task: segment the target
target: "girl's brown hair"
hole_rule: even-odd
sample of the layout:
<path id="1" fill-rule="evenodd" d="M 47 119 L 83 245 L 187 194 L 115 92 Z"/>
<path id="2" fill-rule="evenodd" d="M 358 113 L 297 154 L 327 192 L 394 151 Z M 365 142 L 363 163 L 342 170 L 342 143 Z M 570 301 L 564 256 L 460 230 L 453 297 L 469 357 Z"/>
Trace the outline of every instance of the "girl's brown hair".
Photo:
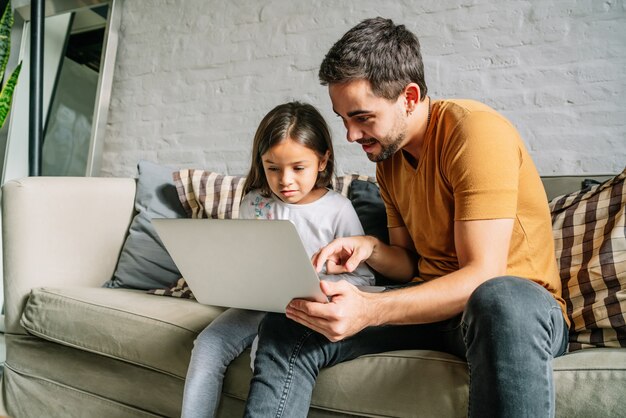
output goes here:
<path id="1" fill-rule="evenodd" d="M 334 155 L 330 131 L 323 117 L 312 105 L 295 101 L 276 106 L 261 121 L 254 136 L 251 166 L 244 185 L 243 195 L 255 189 L 260 189 L 262 195 L 266 197 L 271 196 L 271 191 L 264 172 L 262 161 L 262 157 L 269 149 L 285 140 L 290 139 L 312 150 L 322 159 L 328 151 L 328 159 L 325 169 L 318 174 L 316 187 L 327 187 L 331 182 L 334 171 Z"/>

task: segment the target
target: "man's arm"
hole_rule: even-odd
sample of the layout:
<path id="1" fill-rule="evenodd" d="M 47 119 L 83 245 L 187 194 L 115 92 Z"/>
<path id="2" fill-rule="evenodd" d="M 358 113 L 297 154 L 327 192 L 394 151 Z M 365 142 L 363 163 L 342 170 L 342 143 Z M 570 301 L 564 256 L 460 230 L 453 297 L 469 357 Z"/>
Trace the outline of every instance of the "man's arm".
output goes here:
<path id="1" fill-rule="evenodd" d="M 366 261 L 369 266 L 386 277 L 401 282 L 408 282 L 416 276 L 418 271 L 417 264 L 418 257 L 415 252 L 409 233 L 405 227 L 389 228 L 390 246 L 372 236 L 357 236 L 338 238 L 312 256 L 312 261 L 318 273 L 326 263 L 328 274 L 339 274 L 353 271 L 361 262 Z"/>
<path id="2" fill-rule="evenodd" d="M 491 278 L 504 275 L 506 271 L 508 254 L 514 219 L 497 219 L 493 220 L 455 221 L 455 242 L 460 270 L 417 286 L 381 293 L 365 293 L 344 282 L 322 282 L 322 290 L 331 298 L 329 303 L 318 303 L 301 300 L 293 300 L 287 308 L 288 317 L 324 335 L 332 341 L 338 341 L 355 334 L 368 326 L 388 324 L 411 324 L 436 322 L 450 318 L 462 312 L 471 293 L 481 284 Z M 365 245 L 364 249 L 354 247 L 352 253 L 375 256 L 376 248 Z M 385 253 L 379 253 L 376 257 L 382 259 Z"/>

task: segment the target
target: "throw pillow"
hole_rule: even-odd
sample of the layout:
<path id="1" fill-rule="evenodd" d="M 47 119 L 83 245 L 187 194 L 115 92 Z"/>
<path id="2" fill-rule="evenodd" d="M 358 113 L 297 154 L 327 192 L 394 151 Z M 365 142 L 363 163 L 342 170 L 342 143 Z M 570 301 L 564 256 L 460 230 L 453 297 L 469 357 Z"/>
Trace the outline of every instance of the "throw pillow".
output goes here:
<path id="1" fill-rule="evenodd" d="M 234 219 L 238 217 L 240 202 L 245 181 L 245 177 L 237 176 L 228 176 L 204 170 L 189 169 L 174 171 L 169 177 L 174 182 L 177 200 L 183 209 L 183 217 L 200 218 Z M 163 286 L 156 286 L 147 291 L 151 294 L 184 298 L 195 299 L 184 278 L 178 273 L 176 277 L 171 279 Z"/>
<path id="2" fill-rule="evenodd" d="M 204 170 L 185 169 L 177 171 L 173 174 L 179 199 L 188 216 L 192 218 L 202 218 L 233 219 L 238 218 L 240 201 L 241 201 L 245 177 L 239 176 L 228 176 Z"/>
<path id="3" fill-rule="evenodd" d="M 389 243 L 386 209 L 378 187 L 374 182 L 367 180 L 362 180 L 356 179 L 351 182 L 347 196 L 355 209 L 366 235 L 375 236 L 385 243 Z"/>
<path id="4" fill-rule="evenodd" d="M 350 186 L 354 180 L 367 181 L 376 184 L 375 178 L 366 175 L 352 174 L 341 176 L 337 176 L 333 177 L 331 183 L 332 189 L 344 196 L 349 197 L 349 192 Z"/>
<path id="5" fill-rule="evenodd" d="M 159 238 L 151 223 L 151 218 L 183 218 L 186 214 L 180 203 L 172 177 L 174 169 L 141 160 L 138 164 L 138 176 L 135 200 L 135 209 L 137 213 L 131 223 L 128 236 L 123 246 L 113 278 L 104 284 L 104 287 L 115 288 L 132 288 L 144 290 L 169 287 L 174 281 L 180 277 L 180 273 Z"/>
<path id="6" fill-rule="evenodd" d="M 356 179 L 351 181 L 348 190 L 348 197 L 355 209 L 366 235 L 374 236 L 386 243 L 389 243 L 387 223 L 387 216 L 385 206 L 380 194 L 377 184 L 372 181 L 374 180 L 370 178 L 366 180 Z M 397 282 L 388 279 L 380 273 L 374 271 L 376 280 L 376 285 L 382 286 L 397 285 Z"/>
<path id="7" fill-rule="evenodd" d="M 229 176 L 205 170 L 184 169 L 178 171 L 173 174 L 180 202 L 190 218 L 214 218 L 223 219 L 238 218 L 239 206 L 242 196 L 245 177 L 241 176 Z M 350 185 L 356 180 L 371 182 L 375 187 L 375 179 L 364 175 L 353 174 L 332 178 L 332 189 L 349 198 Z"/>
<path id="8" fill-rule="evenodd" d="M 237 218 L 245 180 L 243 176 L 228 176 L 204 170 L 185 169 L 174 172 L 173 176 L 180 201 L 188 216 L 192 218 L 211 218 L 226 219 Z M 333 178 L 332 188 L 350 199 L 363 225 L 365 232 L 376 236 L 388 243 L 388 237 L 386 225 L 386 213 L 376 184 L 374 179 L 364 175 L 353 174 Z M 151 289 L 149 293 L 185 298 L 194 297 L 183 278 L 179 278 L 169 289 Z"/>
<path id="9" fill-rule="evenodd" d="M 153 294 L 163 296 L 168 296 L 189 299 L 195 299 L 194 295 L 188 286 L 184 278 L 180 277 L 176 282 L 176 283 L 169 288 L 165 289 L 152 289 L 148 291 L 149 294 Z"/>
<path id="10" fill-rule="evenodd" d="M 567 313 L 571 322 L 569 351 L 592 347 L 626 347 L 626 189 L 625 185 L 626 168 L 622 173 L 610 180 L 590 188 L 555 198 L 550 203 L 557 260 L 563 287 L 563 296 L 567 305 Z"/>

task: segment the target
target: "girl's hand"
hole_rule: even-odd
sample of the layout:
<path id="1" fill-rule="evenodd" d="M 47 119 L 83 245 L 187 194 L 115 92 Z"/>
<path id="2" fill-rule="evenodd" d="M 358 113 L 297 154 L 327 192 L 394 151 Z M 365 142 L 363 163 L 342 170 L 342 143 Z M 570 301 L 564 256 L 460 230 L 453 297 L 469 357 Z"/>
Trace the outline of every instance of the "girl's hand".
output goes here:
<path id="1" fill-rule="evenodd" d="M 352 272 L 358 267 L 360 263 L 368 259 L 374 250 L 375 245 L 374 240 L 367 236 L 355 236 L 353 237 L 347 237 L 337 238 L 314 254 L 312 257 L 312 262 L 317 272 L 321 271 L 324 265 L 326 265 L 326 270 L 328 274 L 338 274 Z"/>
<path id="2" fill-rule="evenodd" d="M 375 311 L 374 307 L 373 294 L 359 291 L 355 286 L 343 280 L 336 282 L 322 280 L 320 284 L 322 291 L 330 298 L 328 303 L 313 302 L 299 299 L 292 300 L 286 309 L 287 317 L 325 336 L 332 342 L 337 342 L 355 334 L 370 325 L 374 325 L 370 316 Z"/>

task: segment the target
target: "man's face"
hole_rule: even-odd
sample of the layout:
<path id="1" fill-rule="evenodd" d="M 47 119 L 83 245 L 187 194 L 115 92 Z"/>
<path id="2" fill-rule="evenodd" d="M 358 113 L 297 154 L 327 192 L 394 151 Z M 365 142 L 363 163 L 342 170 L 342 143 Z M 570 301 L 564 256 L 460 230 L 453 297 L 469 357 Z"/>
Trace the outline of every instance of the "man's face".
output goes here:
<path id="1" fill-rule="evenodd" d="M 345 83 L 329 85 L 329 92 L 335 113 L 341 118 L 347 130 L 347 141 L 360 143 L 370 160 L 376 162 L 387 159 L 406 144 L 406 132 L 407 128 L 403 103 L 401 95 L 395 102 L 374 95 L 367 80 L 356 80 Z"/>

